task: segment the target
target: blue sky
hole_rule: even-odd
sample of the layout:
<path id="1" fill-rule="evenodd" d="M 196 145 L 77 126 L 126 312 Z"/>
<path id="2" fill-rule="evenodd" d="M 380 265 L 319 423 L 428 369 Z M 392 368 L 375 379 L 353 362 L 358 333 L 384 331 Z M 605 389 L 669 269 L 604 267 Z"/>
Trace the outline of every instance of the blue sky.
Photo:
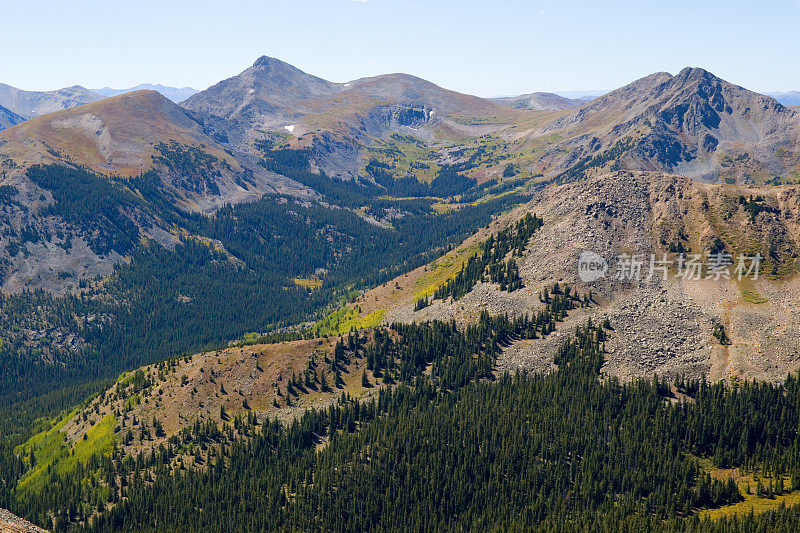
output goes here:
<path id="1" fill-rule="evenodd" d="M 0 81 L 25 89 L 41 90 L 70 85 L 126 87 L 145 82 L 204 88 L 249 66 L 259 55 L 272 55 L 334 82 L 390 72 L 408 72 L 453 89 L 483 96 L 507 95 L 533 91 L 611 89 L 657 70 L 675 73 L 685 66 L 701 66 L 724 78 L 757 91 L 800 89 L 800 0 L 729 1 L 521 1 L 277 0 L 212 2 L 175 0 L 95 1 L 8 0 L 3 7 L 0 37 Z"/>

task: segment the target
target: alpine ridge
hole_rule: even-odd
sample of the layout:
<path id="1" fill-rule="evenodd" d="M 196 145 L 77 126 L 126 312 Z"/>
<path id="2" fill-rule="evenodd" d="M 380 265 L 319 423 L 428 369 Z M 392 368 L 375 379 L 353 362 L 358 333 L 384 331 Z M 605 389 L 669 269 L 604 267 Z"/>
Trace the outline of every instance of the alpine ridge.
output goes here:
<path id="1" fill-rule="evenodd" d="M 78 85 L 50 91 L 29 91 L 18 89 L 9 85 L 0 83 L 0 106 L 4 107 L 22 117 L 28 119 L 59 110 L 71 108 L 102 99 L 102 96 Z"/>
<path id="2" fill-rule="evenodd" d="M 566 169 L 582 158 L 590 159 L 616 148 L 614 159 L 620 168 L 674 172 L 705 181 L 735 180 L 749 182 L 764 181 L 799 170 L 797 160 L 800 119 L 797 113 L 783 106 L 774 99 L 729 83 L 700 68 L 686 68 L 674 76 L 667 73 L 655 73 L 589 102 L 583 107 L 554 121 L 541 130 L 542 134 L 560 134 L 568 139 L 557 144 L 561 150 L 568 150 L 569 156 L 555 163 L 557 169 Z"/>
<path id="3" fill-rule="evenodd" d="M 575 109 L 585 104 L 586 100 L 571 99 L 563 97 L 553 93 L 537 92 L 510 97 L 504 97 L 494 98 L 491 100 L 516 109 L 538 111 L 554 111 Z"/>
<path id="4" fill-rule="evenodd" d="M 154 90 L 160 93 L 175 103 L 179 103 L 191 96 L 199 91 L 190 87 L 184 87 L 180 88 L 167 86 L 160 84 L 143 83 L 133 87 L 125 89 L 114 89 L 109 87 L 105 87 L 101 89 L 95 89 L 92 91 L 105 97 L 109 97 L 140 90 Z"/>

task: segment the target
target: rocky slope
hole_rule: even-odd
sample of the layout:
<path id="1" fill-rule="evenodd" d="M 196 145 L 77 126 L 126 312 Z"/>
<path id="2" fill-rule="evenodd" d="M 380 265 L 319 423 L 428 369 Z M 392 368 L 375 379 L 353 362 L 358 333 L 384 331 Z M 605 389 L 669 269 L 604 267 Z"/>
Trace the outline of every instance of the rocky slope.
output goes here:
<path id="1" fill-rule="evenodd" d="M 46 530 L 40 528 L 31 523 L 16 516 L 4 509 L 0 509 L 0 532 L 5 533 L 46 533 Z"/>
<path id="2" fill-rule="evenodd" d="M 102 99 L 104 97 L 81 86 L 74 86 L 51 91 L 26 91 L 4 84 L 0 83 L 0 106 L 4 107 L 26 119 L 32 118 L 60 110 L 71 108 Z"/>
<path id="3" fill-rule="evenodd" d="M 556 94 L 543 92 L 535 92 L 533 93 L 520 95 L 512 97 L 507 97 L 493 98 L 492 100 L 503 105 L 522 110 L 543 111 L 549 111 L 570 110 L 578 108 L 584 105 L 587 102 L 583 100 L 575 100 L 563 97 Z"/>
<path id="4" fill-rule="evenodd" d="M 572 168 L 569 178 L 585 175 L 587 170 L 618 168 L 674 172 L 704 181 L 734 180 L 746 183 L 764 181 L 779 176 L 795 175 L 800 168 L 800 116 L 773 99 L 727 82 L 702 69 L 687 68 L 674 76 L 667 73 L 655 73 L 596 99 L 578 110 L 557 119 L 530 136 L 557 136 L 559 140 L 545 148 L 544 165 L 553 174 Z"/>
<path id="5" fill-rule="evenodd" d="M 624 379 L 656 373 L 669 374 L 708 375 L 710 379 L 758 379 L 779 380 L 800 367 L 800 327 L 796 322 L 800 292 L 798 253 L 800 246 L 800 186 L 758 188 L 706 184 L 668 173 L 622 171 L 595 177 L 586 182 L 547 188 L 535 194 L 530 202 L 501 217 L 443 258 L 364 294 L 356 303 L 365 314 L 384 308 L 386 322 L 452 318 L 465 323 L 476 319 L 482 310 L 519 315 L 541 309 L 540 292 L 556 282 L 571 284 L 582 292 L 592 290 L 598 303 L 589 313 L 576 313 L 567 328 L 592 315 L 597 321 L 608 316 L 615 329 L 608 344 L 606 372 Z M 525 288 L 509 293 L 490 283 L 478 283 L 468 295 L 459 300 L 436 300 L 420 311 L 414 311 L 414 302 L 455 274 L 477 244 L 530 211 L 544 217 L 545 226 L 534 235 L 523 258 L 517 260 Z M 765 258 L 758 279 L 737 280 L 732 266 L 730 279 L 694 279 L 677 277 L 677 248 L 703 255 L 703 262 L 719 241 L 732 256 L 760 254 Z M 557 342 L 556 337 L 525 342 L 508 350 L 501 362 L 501 368 L 547 369 Z M 587 250 L 606 258 L 609 270 L 604 278 L 587 284 L 578 275 L 578 256 Z M 643 263 L 640 280 L 614 279 L 626 269 L 626 255 L 640 255 Z M 674 261 L 666 281 L 657 269 L 648 280 L 651 254 Z M 712 335 L 716 324 L 722 324 L 731 344 L 723 345 Z"/>

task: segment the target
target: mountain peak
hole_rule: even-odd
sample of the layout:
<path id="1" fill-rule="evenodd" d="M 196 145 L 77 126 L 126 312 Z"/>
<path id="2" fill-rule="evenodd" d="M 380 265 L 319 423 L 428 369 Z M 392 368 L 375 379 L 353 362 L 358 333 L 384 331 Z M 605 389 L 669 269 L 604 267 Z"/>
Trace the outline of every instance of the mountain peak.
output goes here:
<path id="1" fill-rule="evenodd" d="M 73 86 L 64 87 L 64 88 L 59 90 L 66 91 L 89 91 L 91 90 L 86 88 L 80 85 L 71 85 Z M 53 92 L 58 92 L 58 90 L 57 90 Z"/>
<path id="2" fill-rule="evenodd" d="M 309 100 L 333 94 L 339 85 L 307 73 L 281 60 L 267 56 L 261 56 L 249 68 L 237 75 L 222 81 L 205 90 L 190 97 L 181 104 L 192 111 L 208 113 L 227 119 L 233 118 L 263 125 L 265 118 L 272 118 L 275 125 L 282 124 Z"/>
<path id="3" fill-rule="evenodd" d="M 230 80 L 241 78 L 246 81 L 267 82 L 270 92 L 281 88 L 313 93 L 328 92 L 332 91 L 335 84 L 313 75 L 309 74 L 294 66 L 279 59 L 267 56 L 261 56 L 246 70 Z"/>
<path id="4" fill-rule="evenodd" d="M 279 59 L 265 55 L 263 55 L 256 60 L 253 64 L 252 67 L 271 68 L 276 68 L 280 67 L 284 68 L 288 67 L 294 69 L 295 67 Z"/>
<path id="5" fill-rule="evenodd" d="M 785 170 L 786 164 L 777 154 L 791 146 L 798 129 L 795 115 L 772 99 L 721 79 L 703 68 L 687 67 L 674 76 L 666 73 L 655 73 L 640 79 L 597 99 L 580 109 L 552 123 L 546 131 L 565 130 L 580 131 L 583 136 L 588 129 L 598 140 L 598 145 L 608 149 L 623 139 L 636 145 L 625 157 L 626 168 L 642 170 L 653 169 L 679 173 L 696 179 L 717 181 L 723 178 L 748 179 L 778 175 Z M 717 160 L 737 158 L 747 163 L 718 165 Z"/>
<path id="6" fill-rule="evenodd" d="M 725 82 L 723 80 L 712 73 L 700 67 L 685 67 L 672 79 L 678 82 Z"/>

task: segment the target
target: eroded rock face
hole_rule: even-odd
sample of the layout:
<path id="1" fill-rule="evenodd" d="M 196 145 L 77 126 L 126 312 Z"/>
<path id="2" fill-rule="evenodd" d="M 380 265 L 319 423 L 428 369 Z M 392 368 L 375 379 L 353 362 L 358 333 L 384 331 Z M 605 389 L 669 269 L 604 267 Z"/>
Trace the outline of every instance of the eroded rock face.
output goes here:
<path id="1" fill-rule="evenodd" d="M 606 373 L 626 380 L 658 374 L 733 380 L 750 378 L 780 380 L 800 367 L 800 282 L 794 274 L 800 267 L 796 259 L 800 248 L 798 187 L 754 188 L 706 184 L 680 176 L 656 172 L 621 171 L 573 184 L 547 188 L 535 194 L 529 203 L 503 216 L 462 245 L 469 248 L 531 211 L 544 218 L 545 224 L 531 239 L 522 258 L 516 258 L 525 287 L 509 294 L 493 283 L 479 283 L 461 300 L 435 300 L 421 311 L 414 311 L 412 295 L 425 285 L 413 280 L 430 278 L 431 264 L 397 280 L 402 289 L 387 297 L 380 289 L 365 294 L 361 301 L 366 308 L 382 306 L 377 297 L 389 302 L 386 322 L 435 319 L 473 322 L 483 309 L 515 316 L 541 309 L 540 291 L 556 282 L 571 284 L 581 293 L 592 292 L 597 303 L 588 310 L 575 311 L 557 330 L 558 335 L 511 345 L 500 358 L 499 371 L 522 369 L 542 371 L 552 368 L 552 358 L 559 344 L 580 324 L 591 318 L 596 323 L 608 318 L 614 328 L 606 344 Z M 676 260 L 678 248 L 689 254 L 707 254 L 720 240 L 731 255 L 760 253 L 766 258 L 772 248 L 780 277 L 772 280 L 766 271 L 756 279 L 684 279 L 675 276 L 676 264 L 672 264 L 666 280 L 658 269 L 649 275 L 650 258 Z M 587 250 L 607 260 L 609 268 L 603 277 L 587 282 L 578 275 L 578 257 Z M 628 279 L 629 268 L 623 276 L 619 266 L 625 257 L 638 256 L 642 263 L 638 279 Z M 722 324 L 731 343 L 723 346 L 712 334 L 716 324 Z M 760 207 L 746 211 L 751 195 Z M 396 298 L 403 291 L 408 298 Z"/>
<path id="2" fill-rule="evenodd" d="M 700 68 L 686 68 L 673 77 L 667 73 L 653 74 L 598 98 L 579 109 L 548 124 L 540 133 L 555 134 L 564 137 L 546 155 L 557 170 L 564 171 L 582 157 L 593 157 L 613 149 L 619 142 L 625 145 L 624 156 L 612 158 L 620 160 L 621 168 L 675 172 L 702 181 L 717 182 L 726 178 L 744 182 L 770 179 L 796 169 L 797 141 L 800 134 L 800 119 L 795 111 L 785 107 L 773 99 L 727 82 Z"/>

